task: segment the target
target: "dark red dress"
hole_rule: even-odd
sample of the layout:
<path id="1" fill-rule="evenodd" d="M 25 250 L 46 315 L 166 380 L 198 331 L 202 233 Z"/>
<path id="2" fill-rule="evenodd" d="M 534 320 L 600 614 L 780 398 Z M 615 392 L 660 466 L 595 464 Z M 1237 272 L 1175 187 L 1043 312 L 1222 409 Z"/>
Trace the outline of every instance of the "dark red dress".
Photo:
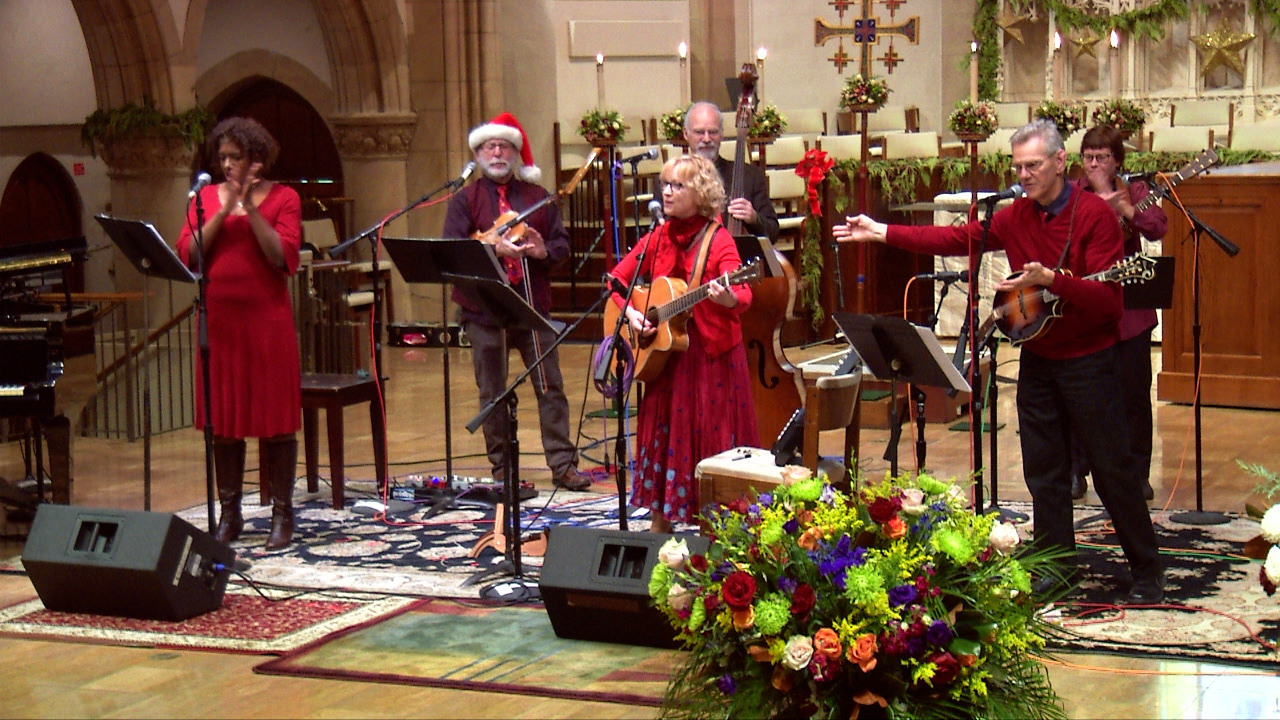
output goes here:
<path id="1" fill-rule="evenodd" d="M 262 252 L 245 215 L 227 215 L 206 259 L 208 325 L 212 422 L 216 436 L 232 438 L 267 437 L 298 432 L 301 422 L 300 360 L 288 280 L 298 267 L 301 236 L 299 195 L 292 189 L 275 183 L 258 209 L 280 236 L 286 268 L 273 267 Z M 181 260 L 190 266 L 194 248 L 195 211 L 193 202 L 176 247 Z M 199 352 L 196 356 L 196 429 L 205 428 Z M 203 188 L 201 197 L 207 218 L 221 207 L 216 186 Z"/>
<path id="2" fill-rule="evenodd" d="M 670 355 L 660 376 L 646 383 L 638 413 L 634 457 L 634 474 L 630 503 L 675 522 L 694 523 L 700 510 L 695 471 L 699 461 L 738 446 L 755 446 L 758 442 L 757 423 L 739 317 L 749 306 L 753 295 L 746 285 L 733 288 L 740 303 L 729 309 L 707 300 L 694 305 L 688 328 L 689 348 Z M 646 277 L 665 276 L 687 281 L 697 255 L 696 237 L 705 221 L 670 220 L 654 234 L 652 251 L 641 274 Z M 712 237 L 702 283 L 717 275 L 736 270 L 742 265 L 732 236 L 722 227 Z M 638 268 L 638 257 L 645 244 L 643 240 L 610 271 L 626 285 Z M 675 264 L 663 266 L 664 249 Z M 620 304 L 623 299 L 615 293 L 612 300 Z"/>

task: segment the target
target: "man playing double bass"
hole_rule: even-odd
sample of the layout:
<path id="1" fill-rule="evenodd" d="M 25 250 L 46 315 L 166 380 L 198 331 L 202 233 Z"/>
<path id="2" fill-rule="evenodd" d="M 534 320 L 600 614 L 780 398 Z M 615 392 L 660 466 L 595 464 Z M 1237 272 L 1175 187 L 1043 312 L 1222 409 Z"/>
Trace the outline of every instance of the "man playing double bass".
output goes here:
<path id="1" fill-rule="evenodd" d="M 506 212 L 520 213 L 546 198 L 548 192 L 536 184 L 542 173 L 533 161 L 527 137 L 516 117 L 505 112 L 470 131 L 468 141 L 484 177 L 451 197 L 443 227 L 443 237 L 464 238 L 489 231 Z M 567 259 L 571 247 L 557 204 L 549 203 L 526 218 L 522 234 L 518 227 L 493 240 L 496 254 L 501 258 L 513 288 L 525 296 L 539 313 L 549 317 L 551 306 L 550 270 Z M 454 287 L 453 298 L 461 308 L 462 325 L 472 344 L 473 367 L 482 407 L 505 390 L 508 380 L 508 352 L 514 346 L 527 368 L 555 339 L 553 332 L 501 327 L 496 319 L 473 304 Z M 578 454 L 569 433 L 569 408 L 556 350 L 530 376 L 538 403 L 543 451 L 556 486 L 574 490 L 585 490 L 592 481 L 577 470 Z M 496 411 L 487 418 L 482 428 L 494 478 L 506 480 L 506 415 Z"/>
<path id="2" fill-rule="evenodd" d="M 771 242 L 778 238 L 779 224 L 775 210 L 769 195 L 766 179 L 762 170 L 754 164 L 744 163 L 741 168 L 742 197 L 730 197 L 725 214 L 741 221 L 745 230 L 751 234 L 767 237 Z M 722 115 L 718 107 L 709 102 L 700 101 L 693 104 L 686 112 L 684 122 L 685 139 L 692 152 L 713 162 L 727 190 L 731 188 L 735 170 L 735 163 L 720 156 L 720 149 L 723 138 Z"/>

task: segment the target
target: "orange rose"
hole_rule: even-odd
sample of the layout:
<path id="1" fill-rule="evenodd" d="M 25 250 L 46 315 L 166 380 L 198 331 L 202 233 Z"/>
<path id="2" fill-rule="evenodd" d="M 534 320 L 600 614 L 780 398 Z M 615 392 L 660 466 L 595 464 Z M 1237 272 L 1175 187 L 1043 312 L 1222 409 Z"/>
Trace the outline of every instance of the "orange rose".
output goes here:
<path id="1" fill-rule="evenodd" d="M 907 531 L 907 527 L 903 519 L 899 516 L 895 516 L 882 525 L 883 533 L 890 539 L 898 539 L 904 536 Z"/>
<path id="2" fill-rule="evenodd" d="M 749 606 L 744 609 L 732 611 L 732 618 L 734 629 L 741 631 L 753 627 L 754 623 L 754 608 Z"/>
<path id="3" fill-rule="evenodd" d="M 875 655 L 878 650 L 876 635 L 868 633 L 858 637 L 854 645 L 849 648 L 847 654 L 847 660 L 858 665 L 865 672 L 869 672 L 875 668 L 877 663 Z"/>
<path id="4" fill-rule="evenodd" d="M 794 686 L 794 680 L 792 672 L 780 664 L 774 667 L 771 683 L 773 687 L 784 694 L 790 691 Z"/>
<path id="5" fill-rule="evenodd" d="M 822 628 L 815 633 L 813 640 L 815 652 L 831 660 L 839 660 L 842 653 L 842 647 L 838 636 L 835 631 L 829 628 Z"/>
<path id="6" fill-rule="evenodd" d="M 749 656 L 754 660 L 758 662 L 771 662 L 772 658 L 771 654 L 767 647 L 759 645 L 751 645 L 747 650 Z"/>
<path id="7" fill-rule="evenodd" d="M 806 530 L 797 541 L 797 544 L 805 550 L 815 550 L 818 546 L 819 541 L 823 534 L 820 528 L 812 527 Z"/>

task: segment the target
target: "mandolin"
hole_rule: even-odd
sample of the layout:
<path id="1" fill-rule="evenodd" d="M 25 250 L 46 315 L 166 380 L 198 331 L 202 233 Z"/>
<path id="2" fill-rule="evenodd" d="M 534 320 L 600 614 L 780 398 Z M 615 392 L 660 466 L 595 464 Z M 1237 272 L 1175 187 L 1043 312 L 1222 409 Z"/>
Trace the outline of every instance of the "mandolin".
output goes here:
<path id="1" fill-rule="evenodd" d="M 994 295 L 992 317 L 982 325 L 985 329 L 991 321 L 1016 346 L 1035 338 L 1048 329 L 1054 319 L 1061 316 L 1060 298 L 1044 286 L 1032 285 L 1012 291 L 997 291 Z M 1155 275 L 1156 261 L 1151 257 L 1141 253 L 1123 259 L 1106 270 L 1086 276 L 1084 279 L 1127 284 L 1150 281 Z M 1022 275 L 1020 271 L 1007 276 L 1012 279 Z"/>
<path id="2" fill-rule="evenodd" d="M 690 312 L 695 305 L 708 298 L 708 282 L 690 290 L 684 281 L 668 277 L 659 277 L 648 287 L 637 286 L 632 293 L 632 307 L 647 308 L 644 315 L 656 329 L 655 333 L 641 338 L 629 322 L 623 322 L 626 339 L 635 357 L 633 379 L 643 382 L 651 381 L 661 373 L 671 353 L 682 352 L 688 348 L 687 324 Z M 714 279 L 726 287 L 746 283 L 759 277 L 760 271 L 756 260 Z M 612 301 L 605 304 L 604 325 L 606 335 L 611 334 L 624 310 Z"/>

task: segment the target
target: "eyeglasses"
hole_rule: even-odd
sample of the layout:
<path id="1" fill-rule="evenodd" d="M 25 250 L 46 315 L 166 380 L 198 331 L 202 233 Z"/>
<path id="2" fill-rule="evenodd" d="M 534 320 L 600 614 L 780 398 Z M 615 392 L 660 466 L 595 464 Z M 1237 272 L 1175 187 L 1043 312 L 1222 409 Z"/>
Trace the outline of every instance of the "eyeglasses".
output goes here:
<path id="1" fill-rule="evenodd" d="M 1045 159 L 1036 160 L 1021 164 L 1016 163 L 1011 166 L 1011 170 L 1015 175 L 1020 174 L 1025 171 L 1029 174 L 1035 174 L 1045 163 Z"/>
<path id="2" fill-rule="evenodd" d="M 499 151 L 504 152 L 509 151 L 514 151 L 514 145 L 508 142 L 502 141 L 492 141 L 484 143 L 480 147 L 480 151 L 493 153 L 491 152 Z"/>
<path id="3" fill-rule="evenodd" d="M 694 136 L 720 137 L 722 134 L 722 130 L 718 128 L 714 128 L 698 129 L 690 128 L 689 133 Z"/>
<path id="4" fill-rule="evenodd" d="M 1103 153 L 1086 153 L 1082 155 L 1084 163 L 1094 162 L 1101 163 L 1113 159 L 1113 154 L 1109 152 Z"/>
<path id="5" fill-rule="evenodd" d="M 669 190 L 673 192 L 680 192 L 686 187 L 682 182 L 661 180 L 660 185 L 663 192 Z"/>

